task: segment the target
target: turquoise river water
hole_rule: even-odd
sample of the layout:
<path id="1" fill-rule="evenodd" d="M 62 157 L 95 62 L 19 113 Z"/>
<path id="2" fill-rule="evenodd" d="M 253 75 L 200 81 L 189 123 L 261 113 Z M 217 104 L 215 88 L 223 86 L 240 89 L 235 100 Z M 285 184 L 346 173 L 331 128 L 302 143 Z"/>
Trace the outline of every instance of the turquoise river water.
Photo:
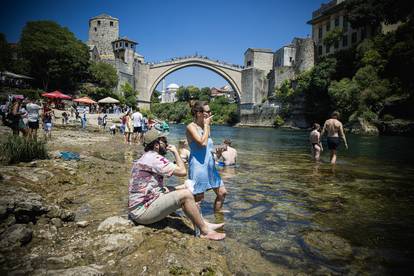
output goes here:
<path id="1" fill-rule="evenodd" d="M 229 193 L 224 206 L 229 212 L 214 216 L 212 208 L 214 193 L 209 191 L 202 205 L 203 215 L 211 221 L 226 222 L 224 230 L 230 238 L 236 239 L 260 251 L 262 255 L 271 261 L 308 274 L 405 274 L 413 268 L 414 212 L 414 139 L 406 137 L 368 137 L 348 135 L 350 150 L 340 149 L 336 166 L 329 165 L 329 154 L 327 150 L 322 153 L 322 162 L 318 164 L 311 160 L 308 138 L 309 132 L 277 129 L 253 128 L 234 128 L 222 126 L 212 126 L 212 137 L 216 145 L 226 137 L 231 138 L 239 154 L 238 167 L 221 170 L 221 174 Z M 184 138 L 185 126 L 173 124 L 169 138 L 171 143 Z M 170 183 L 176 184 L 182 180 L 172 178 Z"/>

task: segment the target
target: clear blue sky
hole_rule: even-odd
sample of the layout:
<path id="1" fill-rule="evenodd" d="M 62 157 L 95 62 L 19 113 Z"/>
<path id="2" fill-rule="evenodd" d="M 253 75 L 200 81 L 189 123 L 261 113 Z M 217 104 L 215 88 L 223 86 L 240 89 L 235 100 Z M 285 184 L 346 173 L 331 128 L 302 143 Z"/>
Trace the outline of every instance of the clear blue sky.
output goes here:
<path id="1" fill-rule="evenodd" d="M 305 23 L 311 18 L 311 12 L 327 1 L 317 0 L 153 0 L 131 0 L 119 1 L 97 0 L 79 0 L 69 1 L 35 0 L 31 1 L 13 0 L 3 0 L 1 5 L 0 18 L 0 32 L 5 33 L 8 42 L 18 42 L 23 27 L 27 21 L 38 20 L 53 20 L 68 28 L 82 41 L 88 41 L 88 19 L 102 13 L 106 13 L 120 20 L 120 35 L 130 37 L 138 42 L 137 51 L 144 56 L 146 61 L 153 62 L 196 53 L 231 63 L 243 65 L 244 53 L 247 48 L 268 48 L 276 50 L 285 44 L 289 44 L 294 37 L 305 37 L 311 34 L 311 26 Z M 216 74 L 205 69 L 195 67 L 191 67 L 174 72 L 165 79 L 167 84 L 173 82 L 180 85 L 213 86 L 219 87 L 228 83 Z"/>

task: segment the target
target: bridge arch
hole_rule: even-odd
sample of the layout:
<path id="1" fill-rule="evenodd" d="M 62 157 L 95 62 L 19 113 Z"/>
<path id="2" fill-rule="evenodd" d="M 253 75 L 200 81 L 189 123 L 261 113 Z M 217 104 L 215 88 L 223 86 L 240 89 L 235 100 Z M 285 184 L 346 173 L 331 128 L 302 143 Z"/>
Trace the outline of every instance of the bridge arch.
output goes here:
<path id="1" fill-rule="evenodd" d="M 150 70 L 148 86 L 149 88 L 149 96 L 151 96 L 160 82 L 167 76 L 174 72 L 187 67 L 200 67 L 214 72 L 224 78 L 229 84 L 232 88 L 237 94 L 239 101 L 241 98 L 241 68 L 237 68 L 229 65 L 227 65 L 207 59 L 199 58 L 196 57 L 187 59 L 174 61 L 170 62 L 151 65 Z"/>

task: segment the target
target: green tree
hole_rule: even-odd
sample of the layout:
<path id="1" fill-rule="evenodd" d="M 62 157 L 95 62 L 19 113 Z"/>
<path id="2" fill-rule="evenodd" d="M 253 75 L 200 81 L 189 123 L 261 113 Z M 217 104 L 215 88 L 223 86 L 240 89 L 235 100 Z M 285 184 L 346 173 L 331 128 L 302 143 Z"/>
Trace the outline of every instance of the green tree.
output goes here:
<path id="1" fill-rule="evenodd" d="M 200 91 L 200 95 L 199 100 L 206 101 L 210 101 L 211 93 L 211 89 L 208 87 L 203 87 Z"/>
<path id="2" fill-rule="evenodd" d="M 198 87 L 191 85 L 189 86 L 188 86 L 185 88 L 189 91 L 190 99 L 195 100 L 199 100 L 201 95 L 200 93 L 200 89 Z"/>
<path id="3" fill-rule="evenodd" d="M 107 88 L 109 89 L 113 88 L 117 85 L 118 81 L 118 78 L 116 70 L 112 65 L 107 63 L 101 62 L 95 62 L 90 65 L 89 70 L 91 81 L 101 87 Z"/>
<path id="4" fill-rule="evenodd" d="M 9 69 L 11 65 L 12 60 L 11 58 L 11 54 L 12 52 L 4 34 L 2 33 L 0 33 L 0 71 L 4 71 Z"/>
<path id="5" fill-rule="evenodd" d="M 348 120 L 353 113 L 358 110 L 359 104 L 359 98 L 360 88 L 356 82 L 347 78 L 345 78 L 339 81 L 333 81 L 329 87 L 328 92 L 333 102 L 334 109 L 339 111 L 344 119 Z"/>
<path id="6" fill-rule="evenodd" d="M 298 79 L 296 89 L 298 89 L 297 94 L 303 94 L 305 97 L 305 108 L 307 117 L 309 121 L 320 122 L 324 120 L 332 110 L 330 98 L 328 94 L 328 90 L 332 77 L 335 73 L 337 63 L 335 58 L 324 58 L 311 70 L 301 75 Z"/>
<path id="7" fill-rule="evenodd" d="M 125 103 L 129 106 L 135 108 L 137 104 L 137 94 L 138 94 L 128 82 L 124 83 L 126 84 L 121 85 L 121 91 L 122 91 L 125 98 Z"/>
<path id="8" fill-rule="evenodd" d="M 190 100 L 191 99 L 190 95 L 190 91 L 185 87 L 184 86 L 180 86 L 176 94 L 178 101 L 184 101 L 186 102 Z"/>
<path id="9" fill-rule="evenodd" d="M 80 96 L 87 96 L 97 101 L 104 98 L 109 97 L 115 98 L 121 102 L 121 104 L 125 104 L 125 98 L 121 95 L 116 94 L 114 93 L 112 88 L 108 88 L 96 86 L 95 84 L 89 83 L 82 83 L 79 88 Z"/>
<path id="10" fill-rule="evenodd" d="M 399 22 L 405 22 L 408 20 L 413 19 L 414 15 L 414 6 L 413 1 L 399 0 L 349 0 L 344 3 L 347 10 L 348 18 L 354 28 L 367 26 L 367 25 L 375 27 L 379 26 L 383 22 L 387 24 L 393 24 Z"/>
<path id="11" fill-rule="evenodd" d="M 293 87 L 292 89 L 291 81 L 289 80 L 284 80 L 281 85 L 275 89 L 275 94 L 276 100 L 281 101 L 279 102 L 285 103 L 289 101 L 292 98 L 294 91 Z"/>
<path id="12" fill-rule="evenodd" d="M 85 79 L 89 62 L 89 51 L 86 45 L 76 38 L 72 32 L 52 21 L 35 21 L 27 23 L 23 29 L 20 41 L 20 45 L 23 58 L 29 61 L 30 75 L 36 78 L 39 86 L 43 87 L 44 90 L 59 89 L 70 90 L 75 88 L 77 83 Z"/>
<path id="13" fill-rule="evenodd" d="M 161 92 L 160 92 L 156 90 L 155 90 L 151 96 L 151 103 L 160 103 L 160 101 L 159 97 L 161 94 Z"/>
<path id="14" fill-rule="evenodd" d="M 334 28 L 326 34 L 325 38 L 323 39 L 323 43 L 326 45 L 332 45 L 335 43 L 339 42 L 339 41 L 342 37 L 343 32 L 341 28 Z"/>

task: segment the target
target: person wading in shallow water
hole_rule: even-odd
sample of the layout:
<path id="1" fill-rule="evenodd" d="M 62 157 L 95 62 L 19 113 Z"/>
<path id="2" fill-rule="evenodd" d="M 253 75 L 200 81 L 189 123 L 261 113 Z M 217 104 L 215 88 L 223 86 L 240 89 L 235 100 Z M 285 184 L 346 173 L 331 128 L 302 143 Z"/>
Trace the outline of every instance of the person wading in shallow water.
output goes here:
<path id="1" fill-rule="evenodd" d="M 331 118 L 325 121 L 321 134 L 322 138 L 325 133 L 327 133 L 327 142 L 328 148 L 331 152 L 331 155 L 330 160 L 331 164 L 335 164 L 337 159 L 336 152 L 340 144 L 340 138 L 342 138 L 344 142 L 346 149 L 348 149 L 348 146 L 343 127 L 342 123 L 338 120 L 339 118 L 339 112 L 336 111 L 332 113 Z"/>
<path id="2" fill-rule="evenodd" d="M 151 224 L 159 221 L 166 217 L 173 212 L 181 208 L 187 216 L 201 231 L 201 237 L 213 240 L 221 240 L 225 238 L 225 234 L 214 231 L 224 225 L 222 224 L 212 224 L 203 220 L 192 194 L 188 189 L 178 189 L 174 191 L 170 191 L 164 186 L 163 181 L 165 176 L 169 177 L 173 175 L 182 177 L 186 175 L 186 168 L 175 146 L 169 145 L 164 134 L 153 128 L 144 135 L 144 154 L 137 160 L 133 164 L 129 186 L 129 217 L 138 224 Z M 163 157 L 168 151 L 172 152 L 175 158 L 176 164 Z"/>
<path id="3" fill-rule="evenodd" d="M 189 167 L 189 178 L 192 182 L 194 186 L 193 193 L 197 201 L 201 201 L 204 197 L 204 192 L 208 190 L 213 189 L 216 194 L 214 209 L 215 212 L 221 212 L 227 192 L 222 180 L 215 167 L 214 152 L 214 146 L 213 141 L 210 137 L 210 125 L 212 120 L 212 116 L 210 108 L 207 102 L 197 101 L 192 106 L 192 113 L 194 121 L 187 126 L 186 133 L 188 143 L 190 148 Z M 218 156 L 223 152 L 215 152 Z M 222 151 L 225 149 L 219 149 Z"/>
<path id="4" fill-rule="evenodd" d="M 323 149 L 322 145 L 320 141 L 320 132 L 319 134 L 320 129 L 320 125 L 316 123 L 313 124 L 313 129 L 310 134 L 309 138 L 311 145 L 311 149 L 312 155 L 316 162 L 320 160 L 320 154 Z"/>

